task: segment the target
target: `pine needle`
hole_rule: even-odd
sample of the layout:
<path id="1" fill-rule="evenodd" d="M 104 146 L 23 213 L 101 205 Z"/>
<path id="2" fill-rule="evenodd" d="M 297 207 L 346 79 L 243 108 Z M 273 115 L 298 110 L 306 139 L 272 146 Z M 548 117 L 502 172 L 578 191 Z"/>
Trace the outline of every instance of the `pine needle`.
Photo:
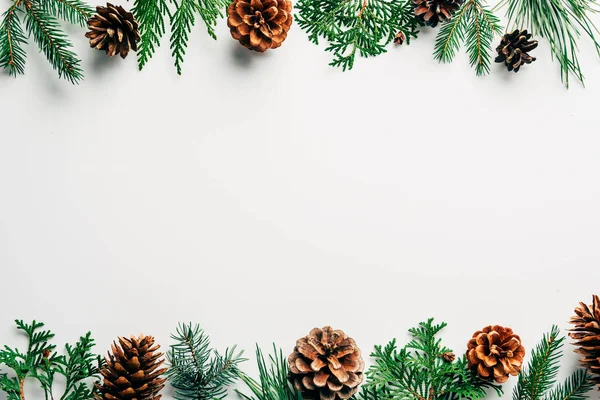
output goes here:
<path id="1" fill-rule="evenodd" d="M 0 26 L 0 68 L 7 69 L 10 76 L 14 76 L 24 73 L 26 53 L 24 47 L 27 43 L 26 37 L 21 27 L 21 23 L 19 15 L 20 11 L 15 3 L 3 14 Z"/>

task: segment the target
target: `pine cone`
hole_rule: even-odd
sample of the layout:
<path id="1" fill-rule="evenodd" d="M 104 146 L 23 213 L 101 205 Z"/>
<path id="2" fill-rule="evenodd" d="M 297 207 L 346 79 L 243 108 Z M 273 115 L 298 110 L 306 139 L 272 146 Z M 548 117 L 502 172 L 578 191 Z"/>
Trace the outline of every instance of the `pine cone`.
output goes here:
<path id="1" fill-rule="evenodd" d="M 130 339 L 119 337 L 120 346 L 113 342 L 111 355 L 110 351 L 101 372 L 104 379 L 102 385 L 95 383 L 99 393 L 95 394 L 95 400 L 125 400 L 129 399 L 142 400 L 158 400 L 162 397 L 158 393 L 164 386 L 166 379 L 159 377 L 165 372 L 166 368 L 157 369 L 165 360 L 156 361 L 163 356 L 158 350 L 160 346 L 154 344 L 154 337 L 141 335 L 137 338 L 132 335 Z"/>
<path id="2" fill-rule="evenodd" d="M 498 55 L 495 59 L 495 62 L 499 63 L 504 62 L 508 70 L 517 73 L 523 64 L 530 64 L 537 59 L 527 54 L 538 46 L 538 42 L 534 40 L 528 40 L 533 36 L 525 30 L 521 31 L 517 29 L 511 33 L 508 33 L 503 36 L 500 43 L 497 48 Z"/>
<path id="3" fill-rule="evenodd" d="M 279 47 L 286 38 L 292 22 L 292 4 L 290 0 L 234 0 L 228 8 L 228 18 L 227 23 L 230 29 L 232 37 L 240 42 L 246 48 L 260 52 L 266 51 L 267 49 Z"/>
<path id="4" fill-rule="evenodd" d="M 401 31 L 399 31 L 393 40 L 394 43 L 398 45 L 402 45 L 405 41 L 406 37 L 404 33 Z"/>
<path id="5" fill-rule="evenodd" d="M 298 340 L 293 352 L 288 359 L 289 371 L 288 378 L 305 399 L 335 400 L 348 399 L 358 391 L 358 386 L 363 380 L 364 361 L 361 356 L 361 351 L 356 345 L 355 341 L 340 330 L 333 330 L 329 325 L 321 329 L 315 328 L 305 337 Z"/>
<path id="6" fill-rule="evenodd" d="M 600 385 L 600 299 L 597 295 L 593 295 L 593 305 L 588 306 L 582 302 L 575 310 L 576 316 L 571 317 L 570 321 L 575 327 L 570 330 L 569 336 L 575 340 L 575 345 L 580 347 L 575 351 L 584 357 L 579 362 L 594 375 L 592 381 Z"/>
<path id="7" fill-rule="evenodd" d="M 496 325 L 492 326 L 490 325 L 474 333 L 472 338 L 468 343 L 467 357 L 468 361 L 468 366 L 471 370 L 476 371 L 480 378 L 487 380 L 493 379 L 498 383 L 503 383 L 508 380 L 509 374 L 515 376 L 519 374 L 525 354 L 525 350 L 521 343 L 520 337 L 514 334 L 512 329 Z"/>
<path id="8" fill-rule="evenodd" d="M 115 6 L 108 2 L 106 7 L 96 6 L 97 13 L 88 20 L 88 28 L 91 30 L 84 35 L 89 39 L 90 47 L 105 51 L 111 57 L 119 53 L 124 60 L 130 49 L 137 52 L 137 43 L 140 39 L 139 26 L 132 13 L 128 12 L 121 6 Z"/>
<path id="9" fill-rule="evenodd" d="M 414 12 L 417 19 L 423 24 L 434 27 L 440 22 L 448 21 L 454 13 L 458 10 L 462 3 L 462 0 L 412 0 L 413 2 Z"/>

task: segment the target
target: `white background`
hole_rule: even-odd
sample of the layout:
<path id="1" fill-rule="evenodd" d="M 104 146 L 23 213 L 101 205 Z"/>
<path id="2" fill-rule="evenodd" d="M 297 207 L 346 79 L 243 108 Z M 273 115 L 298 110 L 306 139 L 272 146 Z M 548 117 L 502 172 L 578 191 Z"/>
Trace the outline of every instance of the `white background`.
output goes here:
<path id="1" fill-rule="evenodd" d="M 177 78 L 165 45 L 143 73 L 137 72 L 134 58 L 107 60 L 102 53 L 88 49 L 81 30 L 75 44 L 83 58 L 87 79 L 78 87 L 59 80 L 35 47 L 29 47 L 26 76 L 15 79 L 0 75 L 0 265 L 1 271 L 0 344 L 24 347 L 11 322 L 16 318 L 43 320 L 56 334 L 59 347 L 91 329 L 103 354 L 117 335 L 152 334 L 166 349 L 178 321 L 200 322 L 219 349 L 238 343 L 251 359 L 243 369 L 255 372 L 254 343 L 268 349 L 272 341 L 287 351 L 314 326 L 333 325 L 353 336 L 366 353 L 396 336 L 404 344 L 408 328 L 431 316 L 451 323 L 444 334 L 448 344 L 461 354 L 472 333 L 490 323 L 512 326 L 529 350 L 554 323 L 566 329 L 574 307 L 600 291 L 600 139 L 598 135 L 600 82 L 600 62 L 588 41 L 581 40 L 581 60 L 587 80 L 585 89 L 574 81 L 569 91 L 559 82 L 559 65 L 551 60 L 546 41 L 533 53 L 539 59 L 515 75 L 494 64 L 491 76 L 477 79 L 463 52 L 451 65 L 440 65 L 431 58 L 434 32 L 426 31 L 418 41 L 373 59 L 358 59 L 353 71 L 345 73 L 327 66 L 331 55 L 310 43 L 295 24 L 283 48 L 261 55 L 246 51 L 230 38 L 223 20 L 215 43 L 199 25 L 193 32 L 182 76 Z M 577 358 L 568 343 L 563 366 L 564 375 L 576 366 Z"/>

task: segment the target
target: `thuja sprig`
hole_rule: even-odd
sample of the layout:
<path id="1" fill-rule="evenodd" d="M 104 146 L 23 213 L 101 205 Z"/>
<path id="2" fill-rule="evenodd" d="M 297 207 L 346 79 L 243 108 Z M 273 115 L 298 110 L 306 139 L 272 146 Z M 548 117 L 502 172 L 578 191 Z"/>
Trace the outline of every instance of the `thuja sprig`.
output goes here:
<path id="1" fill-rule="evenodd" d="M 519 375 L 518 383 L 513 392 L 513 400 L 585 400 L 585 394 L 595 386 L 586 370 L 580 369 L 571 374 L 563 383 L 553 388 L 556 382 L 556 378 L 559 371 L 559 362 L 562 355 L 561 349 L 564 343 L 565 337 L 560 335 L 558 326 L 553 326 L 550 332 L 544 335 L 541 341 L 531 353 L 531 358 L 526 368 L 523 368 Z"/>
<path id="2" fill-rule="evenodd" d="M 256 355 L 259 372 L 259 377 L 258 381 L 241 372 L 240 377 L 249 389 L 252 394 L 245 394 L 237 390 L 236 391 L 241 397 L 247 400 L 302 400 L 301 394 L 289 384 L 287 377 L 288 373 L 287 361 L 281 349 L 278 349 L 273 343 L 273 354 L 270 354 L 267 361 L 261 349 L 257 346 L 256 351 Z"/>
<path id="3" fill-rule="evenodd" d="M 26 55 L 25 48 L 29 36 L 37 43 L 40 50 L 46 57 L 59 76 L 73 83 L 79 82 L 83 77 L 83 72 L 80 65 L 80 60 L 72 50 L 72 44 L 60 25 L 59 19 L 85 27 L 87 19 L 92 15 L 93 11 L 87 4 L 80 0 L 13 0 L 11 5 L 2 15 L 2 19 L 0 23 L 0 67 L 8 71 L 9 75 L 16 76 L 24 73 Z"/>
<path id="4" fill-rule="evenodd" d="M 498 7 L 508 4 L 507 15 L 509 26 L 521 28 L 526 26 L 534 35 L 538 35 L 548 40 L 552 54 L 560 64 L 561 80 L 569 87 L 569 78 L 572 73 L 583 84 L 584 78 L 578 56 L 578 39 L 582 34 L 588 37 L 595 46 L 596 51 L 600 56 L 600 43 L 594 35 L 598 32 L 589 15 L 597 12 L 598 4 L 593 0 L 503 0 Z"/>
<path id="5" fill-rule="evenodd" d="M 165 33 L 165 26 L 167 22 L 170 26 L 171 35 L 169 40 L 171 52 L 177 72 L 181 76 L 184 57 L 188 45 L 190 32 L 198 17 L 204 22 L 209 36 L 216 40 L 215 26 L 218 20 L 225 15 L 225 9 L 228 4 L 227 0 L 135 0 L 132 11 L 140 24 L 141 40 L 138 53 L 138 66 L 141 71 L 153 56 Z"/>
<path id="6" fill-rule="evenodd" d="M 340 67 L 344 70 L 352 69 L 357 54 L 364 57 L 375 56 L 386 52 L 385 48 L 394 38 L 397 33 L 402 32 L 406 38 L 408 44 L 411 38 L 416 38 L 419 30 L 419 24 L 415 18 L 410 0 L 299 0 L 295 6 L 298 12 L 297 19 L 298 24 L 308 35 L 309 40 L 318 45 L 321 38 L 328 41 L 329 45 L 325 50 L 333 53 L 333 59 L 330 66 Z"/>
<path id="7" fill-rule="evenodd" d="M 242 352 L 237 352 L 235 346 L 228 348 L 221 354 L 210 347 L 210 339 L 199 325 L 179 324 L 176 333 L 171 336 L 177 342 L 170 346 L 170 351 L 166 354 L 169 365 L 167 376 L 175 391 L 175 399 L 180 400 L 197 400 L 224 399 L 227 393 L 227 386 L 233 383 L 238 378 L 239 372 L 239 364 L 245 360 L 242 356 Z"/>
<path id="8" fill-rule="evenodd" d="M 467 362 L 464 356 L 456 359 L 451 350 L 442 344 L 441 339 L 437 339 L 437 334 L 445 327 L 446 323 L 434 324 L 433 318 L 409 330 L 413 338 L 403 349 L 398 349 L 395 338 L 385 346 L 375 346 L 375 350 L 371 355 L 374 359 L 374 365 L 370 367 L 367 373 L 368 381 L 360 396 L 366 400 L 374 399 L 413 400 L 434 399 L 455 400 L 467 398 L 472 399 L 480 399 L 486 396 L 486 389 L 494 389 L 500 396 L 503 392 L 500 386 L 480 379 L 468 369 Z"/>
<path id="9" fill-rule="evenodd" d="M 490 73 L 492 43 L 495 34 L 501 34 L 503 30 L 499 20 L 490 9 L 479 0 L 466 0 L 449 21 L 443 24 L 436 37 L 434 52 L 434 59 L 443 62 L 451 62 L 464 42 L 471 65 L 479 76 Z"/>
<path id="10" fill-rule="evenodd" d="M 44 324 L 34 320 L 30 325 L 20 320 L 15 320 L 17 328 L 25 333 L 28 339 L 27 351 L 22 352 L 17 349 L 6 346 L 0 352 L 0 365 L 4 365 L 13 371 L 15 376 L 10 377 L 5 374 L 0 374 L 0 389 L 6 393 L 9 400 L 25 400 L 24 387 L 27 378 L 32 378 L 37 380 L 44 391 L 45 399 L 76 400 L 89 400 L 92 396 L 93 390 L 89 382 L 87 382 L 88 378 L 99 378 L 99 369 L 103 362 L 100 357 L 91 352 L 94 342 L 89 332 L 73 345 L 66 344 L 66 355 L 60 355 L 55 351 L 56 346 L 48 342 L 55 336 L 48 330 L 43 330 Z M 55 376 L 62 375 L 65 384 L 61 397 L 55 397 L 53 392 Z"/>

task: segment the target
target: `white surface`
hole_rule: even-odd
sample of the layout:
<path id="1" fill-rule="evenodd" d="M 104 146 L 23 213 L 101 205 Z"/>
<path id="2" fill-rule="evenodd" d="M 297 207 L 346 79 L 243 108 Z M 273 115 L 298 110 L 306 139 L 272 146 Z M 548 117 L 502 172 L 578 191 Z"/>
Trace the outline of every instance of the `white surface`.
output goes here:
<path id="1" fill-rule="evenodd" d="M 1 76 L 0 191 L 0 259 L 3 303 L 0 309 L 0 343 L 23 346 L 12 325 L 13 318 L 44 320 L 56 333 L 59 346 L 91 329 L 103 353 L 116 336 L 142 332 L 154 335 L 166 347 L 178 321 L 201 322 L 218 348 L 237 343 L 253 358 L 254 342 L 268 349 L 272 340 L 289 352 L 296 339 L 315 326 L 330 324 L 351 334 L 366 352 L 396 336 L 405 343 L 407 329 L 430 316 L 449 322 L 445 337 L 459 354 L 474 331 L 489 323 L 512 325 L 529 350 L 554 323 L 564 327 L 578 301 L 590 301 L 599 288 L 600 194 L 600 150 L 598 100 L 600 93 L 600 62 L 586 40 L 581 46 L 587 89 L 575 83 L 568 92 L 560 82 L 558 64 L 551 61 L 545 41 L 534 53 L 539 60 L 514 76 L 495 64 L 491 76 L 477 79 L 462 52 L 452 65 L 438 65 L 431 57 L 434 33 L 430 31 L 409 47 L 394 48 L 379 58 L 357 60 L 354 71 L 345 73 L 327 66 L 330 55 L 309 42 L 296 25 L 282 48 L 262 56 L 245 51 L 230 39 L 222 21 L 217 42 L 210 40 L 200 26 L 194 30 L 182 78 L 176 76 L 165 45 L 143 73 L 137 73 L 134 58 L 107 60 L 87 47 L 83 37 L 76 44 L 88 77 L 78 88 L 60 81 L 34 48 L 29 49 L 27 75 L 16 80 Z M 577 362 L 567 345 L 564 373 Z M 255 371 L 254 359 L 244 369 Z"/>

